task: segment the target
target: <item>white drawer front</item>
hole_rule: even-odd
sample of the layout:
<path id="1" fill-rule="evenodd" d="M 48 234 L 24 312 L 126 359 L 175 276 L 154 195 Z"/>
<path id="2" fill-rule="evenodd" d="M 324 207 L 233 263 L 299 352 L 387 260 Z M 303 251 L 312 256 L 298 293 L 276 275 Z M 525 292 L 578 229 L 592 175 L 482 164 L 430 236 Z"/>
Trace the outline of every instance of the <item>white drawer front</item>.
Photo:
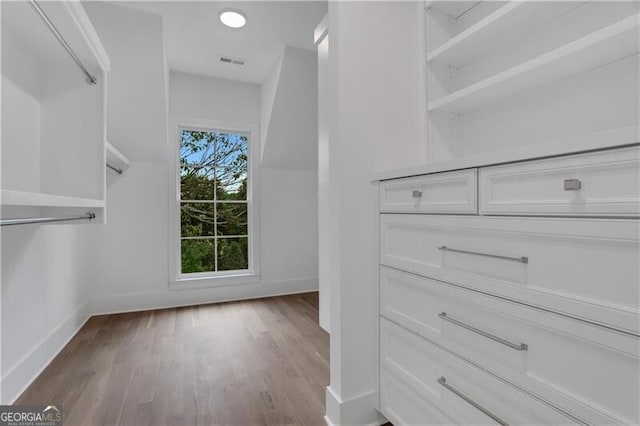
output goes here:
<path id="1" fill-rule="evenodd" d="M 452 216 L 382 214 L 380 220 L 380 262 L 384 265 L 503 296 L 513 299 L 614 326 L 637 334 L 640 272 L 639 222 L 625 219 L 613 220 L 584 219 Z M 523 257 L 527 257 L 527 263 L 521 262 Z"/>
<path id="2" fill-rule="evenodd" d="M 614 417 L 617 423 L 639 423 L 637 402 L 640 397 L 637 379 L 640 373 L 637 338 L 603 330 L 559 316 L 510 303 L 433 280 L 381 267 L 380 278 L 380 311 L 382 315 L 433 341 L 447 347 L 511 378 L 522 386 L 543 394 L 550 401 L 566 395 L 565 408 L 600 423 Z M 583 405 L 601 408 L 596 412 L 584 412 Z"/>
<path id="3" fill-rule="evenodd" d="M 472 214 L 477 212 L 477 169 L 464 170 L 416 177 L 380 182 L 380 210 L 384 212 L 412 212 L 435 213 L 467 213 Z"/>
<path id="4" fill-rule="evenodd" d="M 438 426 L 455 424 L 456 423 L 452 418 L 448 416 L 430 400 L 422 397 L 408 386 L 401 380 L 382 367 L 380 374 L 380 409 L 387 419 L 395 425 L 419 426 L 430 425 Z"/>
<path id="5" fill-rule="evenodd" d="M 425 414 L 432 407 L 438 407 L 454 424 L 468 425 L 493 424 L 525 425 L 556 424 L 574 424 L 573 419 L 558 412 L 497 379 L 493 376 L 461 360 L 448 352 L 388 321 L 381 319 L 380 329 L 381 333 L 381 397 L 383 414 L 387 415 L 389 395 L 393 397 L 394 387 L 401 389 L 408 395 L 413 394 L 423 398 L 422 410 Z M 407 408 L 402 409 L 398 403 L 393 408 L 399 418 L 412 416 L 410 420 L 414 422 L 419 408 L 411 406 L 419 403 L 416 397 L 406 400 Z"/>
<path id="6" fill-rule="evenodd" d="M 480 169 L 480 212 L 484 214 L 586 215 L 605 216 L 640 216 L 640 148 L 631 148 L 534 161 Z"/>

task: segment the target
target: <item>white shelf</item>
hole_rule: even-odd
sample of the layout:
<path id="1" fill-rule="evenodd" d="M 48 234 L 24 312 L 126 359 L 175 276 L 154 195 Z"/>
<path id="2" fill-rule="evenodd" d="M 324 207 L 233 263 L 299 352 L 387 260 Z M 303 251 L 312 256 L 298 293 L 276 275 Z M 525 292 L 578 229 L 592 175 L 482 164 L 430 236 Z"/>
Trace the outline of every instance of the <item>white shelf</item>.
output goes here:
<path id="1" fill-rule="evenodd" d="M 542 1 L 515 1 L 506 4 L 477 23 L 427 54 L 427 61 L 444 63 L 456 67 L 461 67 L 480 57 L 484 57 L 500 48 L 500 44 L 505 41 L 505 34 L 510 34 L 507 39 L 512 39 L 519 34 L 523 34 L 571 10 L 581 6 L 585 2 L 565 2 L 557 3 Z"/>
<path id="2" fill-rule="evenodd" d="M 2 65 L 2 162 L 0 168 L 2 172 L 1 203 L 4 207 L 50 207 L 55 210 L 104 207 L 105 191 L 104 165 L 105 161 L 106 85 L 109 59 L 93 27 L 80 2 L 38 2 L 37 8 L 28 1 L 0 2 L 1 15 Z M 71 55 L 83 65 L 81 69 Z"/>
<path id="3" fill-rule="evenodd" d="M 524 63 L 441 98 L 428 103 L 428 111 L 443 111 L 461 113 L 482 106 L 495 100 L 535 86 L 564 78 L 614 61 L 638 53 L 639 49 L 639 33 L 640 15 L 636 14 Z"/>
<path id="4" fill-rule="evenodd" d="M 106 163 L 111 166 L 123 172 L 127 170 L 130 166 L 130 161 L 116 148 L 107 141 L 106 144 Z"/>
<path id="5" fill-rule="evenodd" d="M 441 1 L 425 1 L 425 8 L 427 9 L 432 8 L 438 11 L 454 18 L 458 17 L 481 2 L 480 0 L 470 1 L 458 1 L 445 0 Z"/>
<path id="6" fill-rule="evenodd" d="M 104 200 L 80 198 L 71 197 L 48 194 L 41 193 L 25 192 L 9 190 L 0 190 L 0 202 L 2 206 L 18 206 L 41 207 L 96 208 L 103 208 L 105 204 Z"/>

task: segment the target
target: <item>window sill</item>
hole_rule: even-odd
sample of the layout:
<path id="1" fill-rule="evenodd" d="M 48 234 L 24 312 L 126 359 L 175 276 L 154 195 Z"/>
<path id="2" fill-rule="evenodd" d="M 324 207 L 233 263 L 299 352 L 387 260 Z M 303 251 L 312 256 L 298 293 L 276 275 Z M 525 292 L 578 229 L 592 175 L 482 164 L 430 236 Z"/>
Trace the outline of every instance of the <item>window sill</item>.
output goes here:
<path id="1" fill-rule="evenodd" d="M 260 282 L 260 274 L 252 273 L 242 273 L 244 274 L 221 276 L 211 276 L 187 278 L 179 278 L 169 283 L 169 290 L 189 290 L 233 286 L 247 284 L 255 284 Z"/>

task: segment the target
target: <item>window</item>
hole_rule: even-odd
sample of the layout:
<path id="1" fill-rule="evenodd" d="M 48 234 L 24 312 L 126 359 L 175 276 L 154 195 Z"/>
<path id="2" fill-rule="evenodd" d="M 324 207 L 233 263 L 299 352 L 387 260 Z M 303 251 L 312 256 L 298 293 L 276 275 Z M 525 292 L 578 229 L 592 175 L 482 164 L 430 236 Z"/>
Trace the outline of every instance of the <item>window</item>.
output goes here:
<path id="1" fill-rule="evenodd" d="M 180 262 L 181 274 L 209 274 L 245 271 L 250 270 L 251 248 L 249 231 L 250 205 L 248 194 L 248 151 L 249 139 L 248 134 L 224 131 L 181 128 L 179 132 L 180 146 Z"/>

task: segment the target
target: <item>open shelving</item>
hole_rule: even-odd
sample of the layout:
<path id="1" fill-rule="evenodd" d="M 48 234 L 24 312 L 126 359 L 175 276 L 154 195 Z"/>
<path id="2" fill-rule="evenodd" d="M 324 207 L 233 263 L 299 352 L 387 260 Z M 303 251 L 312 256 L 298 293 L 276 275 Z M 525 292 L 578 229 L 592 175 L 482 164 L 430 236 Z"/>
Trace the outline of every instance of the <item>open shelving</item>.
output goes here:
<path id="1" fill-rule="evenodd" d="M 561 145 L 570 140 L 572 150 L 581 139 L 589 140 L 591 136 L 640 126 L 640 108 L 637 98 L 640 87 L 639 75 L 640 29 L 640 2 L 574 1 L 523 1 L 496 2 L 484 0 L 467 2 L 447 1 L 426 1 L 424 9 L 424 65 L 425 93 L 424 98 L 425 130 L 429 162 L 454 161 L 471 156 L 488 155 L 506 150 L 528 152 L 551 147 L 546 141 L 556 141 Z M 640 142 L 636 132 L 619 132 L 620 138 L 616 141 L 621 145 Z M 553 149 L 563 151 L 561 146 Z"/>
<path id="2" fill-rule="evenodd" d="M 104 209 L 105 200 L 106 75 L 109 68 L 109 60 L 91 23 L 80 2 L 21 1 L 17 2 L 1 2 L 2 100 L 2 172 L 0 200 L 3 217 L 19 207 L 44 209 L 50 214 L 55 214 L 55 209 Z M 96 212 L 99 220 L 102 212 Z"/>
<path id="3" fill-rule="evenodd" d="M 561 79 L 637 53 L 639 48 L 640 15 L 633 15 L 609 26 L 526 62 L 439 99 L 429 102 L 428 111 L 440 110 L 459 113 L 484 105 L 494 100 L 534 86 Z"/>
<path id="4" fill-rule="evenodd" d="M 572 9 L 580 6 L 584 2 L 576 2 L 562 3 L 560 7 L 550 8 L 546 2 L 534 1 L 513 1 L 495 11 L 441 45 L 433 49 L 427 53 L 427 61 L 444 63 L 456 67 L 462 66 L 480 57 L 485 56 L 499 49 L 504 43 L 504 34 L 526 33 L 557 16 L 561 15 Z"/>

